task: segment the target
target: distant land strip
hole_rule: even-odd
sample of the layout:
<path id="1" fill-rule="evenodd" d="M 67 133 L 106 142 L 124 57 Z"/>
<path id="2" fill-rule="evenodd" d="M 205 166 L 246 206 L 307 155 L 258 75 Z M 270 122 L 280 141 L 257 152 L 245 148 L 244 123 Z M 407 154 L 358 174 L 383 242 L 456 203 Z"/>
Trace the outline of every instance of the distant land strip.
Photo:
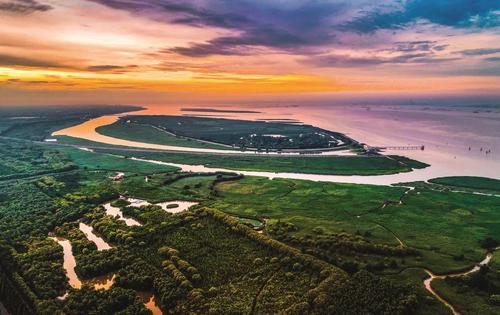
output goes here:
<path id="1" fill-rule="evenodd" d="M 181 111 L 186 112 L 204 112 L 223 113 L 262 113 L 258 111 L 244 110 L 226 110 L 222 109 L 202 108 L 182 108 Z"/>

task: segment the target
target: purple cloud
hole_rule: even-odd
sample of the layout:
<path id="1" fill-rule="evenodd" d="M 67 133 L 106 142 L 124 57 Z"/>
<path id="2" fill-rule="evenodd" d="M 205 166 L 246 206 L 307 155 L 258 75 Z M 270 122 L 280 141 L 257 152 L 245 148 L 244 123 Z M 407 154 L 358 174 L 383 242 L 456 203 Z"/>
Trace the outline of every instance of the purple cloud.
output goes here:
<path id="1" fill-rule="evenodd" d="M 325 55 L 310 57 L 302 62 L 319 67 L 328 67 L 345 68 L 369 66 L 373 66 L 387 64 L 412 64 L 435 63 L 457 60 L 459 58 L 439 58 L 429 53 L 413 53 L 409 54 L 403 54 L 398 56 L 392 57 L 369 56 L 365 57 L 354 57 L 347 55 L 336 55 L 338 54 Z"/>
<path id="2" fill-rule="evenodd" d="M 4 11 L 12 13 L 21 14 L 27 14 L 38 11 L 47 11 L 52 9 L 51 5 L 43 4 L 35 0 L 14 0 L 6 1 L 2 0 L 0 3 L 0 11 Z"/>

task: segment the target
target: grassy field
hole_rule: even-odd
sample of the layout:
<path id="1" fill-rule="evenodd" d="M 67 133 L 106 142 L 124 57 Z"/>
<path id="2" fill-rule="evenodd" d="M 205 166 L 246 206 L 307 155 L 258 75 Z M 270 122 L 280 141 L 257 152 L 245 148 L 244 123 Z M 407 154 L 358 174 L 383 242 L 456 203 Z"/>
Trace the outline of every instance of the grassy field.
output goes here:
<path id="1" fill-rule="evenodd" d="M 351 140 L 342 134 L 321 129 L 310 125 L 292 124 L 258 121 L 251 121 L 230 119 L 175 116 L 142 116 L 133 115 L 124 117 L 118 122 L 99 131 L 123 134 L 129 127 L 128 121 L 139 124 L 154 126 L 177 135 L 239 147 L 269 149 L 292 149 L 325 148 L 335 147 L 338 143 L 351 144 Z M 134 127 L 130 130 L 138 130 L 142 136 L 146 130 L 139 130 Z M 141 137 L 138 133 L 136 136 L 138 140 L 145 140 Z"/>
<path id="2" fill-rule="evenodd" d="M 132 160 L 106 154 L 101 154 L 68 147 L 59 148 L 59 151 L 67 154 L 72 161 L 81 168 L 91 170 L 120 171 L 130 173 L 148 174 L 178 170 L 177 167 L 156 164 Z"/>
<path id="3" fill-rule="evenodd" d="M 150 201 L 151 203 L 155 203 L 172 200 L 204 201 L 210 198 L 211 190 L 211 183 L 219 177 L 217 175 L 203 174 L 196 176 L 190 176 L 178 179 L 178 174 L 157 174 L 148 178 L 148 182 L 146 182 L 143 176 L 131 176 L 127 177 L 116 186 L 122 195 L 132 196 Z M 230 178 L 235 176 L 227 174 L 228 175 L 220 175 L 219 178 Z M 183 172 L 182 176 L 189 175 Z"/>
<path id="4" fill-rule="evenodd" d="M 175 146 L 224 150 L 231 149 L 226 146 L 208 143 L 187 138 L 181 136 L 177 136 L 149 125 L 145 125 L 132 123 L 128 123 L 124 120 L 120 120 L 113 124 L 99 127 L 95 130 L 101 134 L 122 139 L 147 143 Z"/>
<path id="5" fill-rule="evenodd" d="M 100 147 L 94 151 L 125 156 L 156 160 L 173 163 L 196 165 L 204 165 L 208 167 L 221 168 L 235 170 L 302 173 L 332 175 L 379 175 L 394 174 L 402 172 L 409 172 L 416 168 L 426 168 L 427 164 L 399 156 L 299 156 L 268 156 L 255 154 L 241 155 L 198 154 L 188 153 L 152 151 L 136 151 L 132 148 L 104 144 L 88 140 L 65 136 L 60 136 L 57 141 L 62 144 L 75 145 L 85 147 Z"/>
<path id="6" fill-rule="evenodd" d="M 457 176 L 453 177 L 448 177 L 431 179 L 429 182 L 431 183 L 448 186 L 458 187 L 479 190 L 491 191 L 496 192 L 500 192 L 500 180 L 488 178 L 467 176 Z"/>
<path id="7" fill-rule="evenodd" d="M 403 200 L 405 204 L 392 204 L 377 212 L 368 214 L 367 218 L 381 222 L 390 228 L 394 233 L 400 237 L 407 246 L 417 248 L 423 255 L 422 262 L 436 272 L 444 272 L 469 266 L 481 260 L 484 255 L 485 250 L 481 248 L 479 242 L 486 237 L 496 237 L 500 232 L 500 213 L 496 210 L 500 205 L 500 199 L 496 197 L 489 197 L 463 193 L 441 192 L 423 190 L 410 193 Z"/>
<path id="8" fill-rule="evenodd" d="M 480 260 L 485 253 L 478 242 L 487 237 L 494 237 L 500 233 L 500 214 L 496 210 L 500 205 L 500 198 L 461 193 L 439 192 L 427 190 L 413 191 L 404 197 L 402 205 L 398 202 L 405 189 L 391 187 L 311 182 L 275 179 L 271 180 L 260 178 L 246 178 L 242 181 L 221 183 L 217 186 L 222 197 L 213 206 L 226 212 L 241 215 L 270 218 L 270 224 L 277 221 L 292 223 L 297 229 L 293 234 L 307 233 L 318 228 L 328 232 L 341 232 L 367 234 L 370 241 L 392 245 L 397 244 L 396 236 L 407 246 L 418 250 L 422 255 L 417 259 L 406 263 L 425 266 L 437 272 L 442 272 L 467 267 Z M 382 207 L 383 203 L 388 200 L 393 201 Z"/>
<path id="9" fill-rule="evenodd" d="M 246 177 L 242 180 L 222 183 L 217 186 L 221 196 L 212 206 L 228 213 L 258 218 L 267 218 L 272 220 L 268 223 L 279 221 L 292 223 L 298 228 L 297 233 L 303 234 L 319 228 L 329 232 L 347 232 L 353 234 L 358 231 L 362 232 L 371 231 L 374 240 L 383 241 L 390 244 L 397 244 L 395 238 L 389 233 L 378 225 L 357 218 L 358 215 L 372 211 L 380 207 L 387 200 L 398 200 L 406 189 L 380 186 L 328 183 L 320 183 L 309 181 L 279 179 L 269 180 L 265 178 L 253 177 Z"/>
<path id="10" fill-rule="evenodd" d="M 390 158 L 383 156 L 330 156 L 318 157 L 290 156 L 232 155 L 197 154 L 166 152 L 138 152 L 107 149 L 103 150 L 99 148 L 98 152 L 105 152 L 132 157 L 136 157 L 146 159 L 158 160 L 166 162 L 193 165 L 203 165 L 207 167 L 222 168 L 234 170 L 301 173 L 334 175 L 377 175 L 392 174 L 411 171 L 413 168 L 397 161 L 398 157 L 393 156 Z M 427 165 L 420 162 L 419 166 L 424 167 Z"/>

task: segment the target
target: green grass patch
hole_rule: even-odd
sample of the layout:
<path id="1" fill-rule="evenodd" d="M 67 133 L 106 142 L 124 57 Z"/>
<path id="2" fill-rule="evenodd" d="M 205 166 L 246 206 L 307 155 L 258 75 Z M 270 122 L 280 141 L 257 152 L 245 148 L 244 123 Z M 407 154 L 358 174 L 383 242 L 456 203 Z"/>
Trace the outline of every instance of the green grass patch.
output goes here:
<path id="1" fill-rule="evenodd" d="M 193 165 L 203 165 L 207 167 L 222 168 L 233 170 L 298 173 L 332 175 L 380 175 L 393 174 L 403 172 L 410 172 L 412 168 L 390 158 L 383 156 L 326 156 L 322 157 L 290 156 L 236 155 L 200 154 L 165 152 L 149 152 L 127 151 L 108 149 L 98 149 L 97 152 L 106 152 L 133 157 L 156 160 L 173 163 Z"/>
<path id="2" fill-rule="evenodd" d="M 226 150 L 231 148 L 221 145 L 207 143 L 180 136 L 177 136 L 166 131 L 150 125 L 145 125 L 132 123 L 128 123 L 124 120 L 119 120 L 113 124 L 99 127 L 96 130 L 98 133 L 109 136 L 122 139 L 147 143 L 165 145 L 184 147 L 215 149 Z"/>
<path id="3" fill-rule="evenodd" d="M 430 183 L 432 183 L 449 186 L 460 187 L 472 189 L 486 190 L 491 191 L 500 192 L 500 180 L 496 179 L 480 177 L 468 176 L 456 176 L 452 177 L 445 177 L 437 178 L 429 180 Z"/>
<path id="4" fill-rule="evenodd" d="M 241 120 L 214 118 L 156 115 L 141 116 L 137 115 L 133 115 L 120 118 L 119 122 L 114 124 L 115 126 L 122 125 L 119 129 L 128 129 L 129 122 L 153 126 L 159 129 L 167 131 L 176 135 L 244 148 L 258 148 L 264 150 L 297 149 L 326 148 L 332 148 L 341 145 L 352 144 L 352 140 L 342 134 L 303 124 L 291 124 L 274 122 Z"/>
<path id="5" fill-rule="evenodd" d="M 484 255 L 484 251 L 479 242 L 487 237 L 494 237 L 500 233 L 500 214 L 497 210 L 500 205 L 500 198 L 475 195 L 466 193 L 441 192 L 425 190 L 412 192 L 404 198 L 404 204 L 392 204 L 379 211 L 368 214 L 367 218 L 385 225 L 401 238 L 406 245 L 416 248 L 422 252 L 423 256 L 421 263 L 436 272 L 445 272 L 455 269 L 465 268 L 481 260 Z"/>
<path id="6" fill-rule="evenodd" d="M 332 183 L 321 183 L 309 181 L 278 179 L 271 180 L 257 177 L 247 177 L 242 180 L 222 183 L 216 186 L 222 198 L 218 199 L 212 206 L 225 212 L 246 217 L 269 218 L 271 224 L 278 221 L 291 223 L 298 228 L 297 234 L 311 233 L 317 227 L 327 232 L 333 232 L 337 233 L 346 232 L 353 234 L 357 232 L 364 233 L 368 231 L 372 239 L 389 244 L 396 245 L 397 241 L 389 232 L 380 226 L 357 216 L 372 211 L 376 211 L 387 200 L 393 200 L 397 202 L 406 189 L 393 187 Z"/>
<path id="7" fill-rule="evenodd" d="M 178 170 L 178 168 L 172 166 L 155 164 L 146 162 L 132 160 L 117 156 L 113 156 L 108 154 L 104 154 L 85 151 L 80 149 L 65 147 L 59 147 L 59 151 L 66 153 L 70 157 L 72 161 L 80 167 L 91 170 L 121 171 L 131 173 L 147 174 L 172 171 Z"/>

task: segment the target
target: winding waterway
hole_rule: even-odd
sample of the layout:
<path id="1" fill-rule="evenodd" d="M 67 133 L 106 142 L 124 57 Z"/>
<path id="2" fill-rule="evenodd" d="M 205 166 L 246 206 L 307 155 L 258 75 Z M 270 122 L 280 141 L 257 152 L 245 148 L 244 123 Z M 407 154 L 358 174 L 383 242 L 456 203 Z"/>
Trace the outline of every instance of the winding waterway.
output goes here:
<path id="1" fill-rule="evenodd" d="M 72 251 L 72 246 L 69 240 L 59 237 L 50 237 L 55 241 L 63 248 L 63 255 L 64 259 L 63 266 L 69 281 L 69 283 L 72 288 L 79 289 L 82 287 L 82 283 L 77 275 L 75 270 L 76 266 L 76 261 Z"/>
<path id="2" fill-rule="evenodd" d="M 161 207 L 165 211 L 173 214 L 182 212 L 187 210 L 193 206 L 197 205 L 199 203 L 197 202 L 185 201 L 179 200 L 167 201 L 153 204 L 145 200 L 134 198 L 128 198 L 123 199 L 129 202 L 131 207 L 138 207 L 150 205 L 155 205 Z"/>
<path id="3" fill-rule="evenodd" d="M 110 202 L 107 203 L 102 206 L 105 208 L 106 214 L 110 215 L 114 217 L 118 217 L 119 220 L 124 221 L 127 226 L 141 226 L 141 224 L 137 221 L 135 219 L 131 218 L 124 217 L 124 216 L 120 208 L 112 206 Z"/>
<path id="4" fill-rule="evenodd" d="M 451 310 L 454 315 L 460 315 L 460 313 L 455 307 L 432 288 L 432 284 L 433 280 L 443 280 L 447 278 L 465 276 L 479 271 L 483 266 L 487 266 L 490 262 L 493 257 L 493 252 L 488 252 L 483 260 L 475 265 L 471 269 L 464 272 L 453 273 L 442 275 L 437 275 L 433 273 L 429 270 L 425 268 L 425 272 L 429 275 L 429 278 L 425 279 L 423 283 L 427 291 L 428 291 L 447 307 Z M 497 250 L 498 248 L 494 249 Z"/>
<path id="5" fill-rule="evenodd" d="M 100 237 L 95 234 L 93 228 L 90 226 L 84 223 L 80 222 L 79 225 L 79 229 L 84 233 L 87 238 L 88 239 L 96 244 L 98 251 L 101 251 L 111 249 L 111 246 L 107 243 Z"/>

